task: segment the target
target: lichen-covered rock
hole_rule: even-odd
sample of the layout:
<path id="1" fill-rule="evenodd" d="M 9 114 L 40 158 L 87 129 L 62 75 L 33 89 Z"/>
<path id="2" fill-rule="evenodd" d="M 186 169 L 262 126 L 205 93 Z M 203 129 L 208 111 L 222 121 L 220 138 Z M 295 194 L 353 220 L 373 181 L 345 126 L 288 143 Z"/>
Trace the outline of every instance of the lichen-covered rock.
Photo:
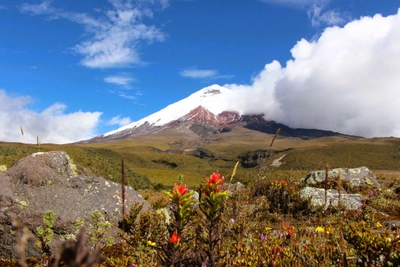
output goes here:
<path id="1" fill-rule="evenodd" d="M 331 189 L 327 190 L 327 200 L 325 203 L 325 190 L 320 188 L 308 187 L 304 187 L 300 192 L 300 196 L 307 199 L 310 198 L 311 204 L 315 207 L 319 207 L 323 206 L 325 210 L 329 205 L 338 206 L 339 202 L 339 194 L 337 190 Z M 361 195 L 357 194 L 350 194 L 344 193 L 340 195 L 340 203 L 348 210 L 354 210 L 360 208 L 365 200 Z"/>
<path id="2" fill-rule="evenodd" d="M 233 184 L 225 184 L 223 185 L 227 188 L 228 192 L 232 194 L 232 193 L 245 190 L 246 189 L 245 185 L 241 184 L 243 183 L 237 182 Z"/>
<path id="3" fill-rule="evenodd" d="M 357 187 L 370 186 L 375 188 L 379 188 L 381 187 L 372 171 L 371 171 L 365 166 L 357 168 L 339 168 L 333 169 L 328 171 L 328 177 L 330 181 L 332 180 L 336 181 L 340 173 L 342 181 L 346 181 L 353 187 Z M 304 180 L 305 183 L 309 185 L 313 185 L 325 182 L 325 178 L 326 174 L 325 170 L 320 170 L 316 171 L 310 172 Z"/>
<path id="4" fill-rule="evenodd" d="M 67 153 L 59 151 L 44 153 L 36 153 L 22 159 L 7 171 L 0 174 L 0 258 L 17 258 L 15 247 L 16 241 L 11 225 L 14 220 L 24 224 L 32 231 L 36 231 L 37 226 L 43 225 L 43 215 L 48 210 L 52 210 L 56 216 L 56 220 L 53 229 L 55 233 L 55 239 L 51 244 L 53 249 L 57 249 L 57 240 L 61 237 L 71 237 L 78 231 L 74 225 L 77 220 L 83 219 L 87 227 L 92 221 L 91 216 L 95 210 L 100 212 L 106 220 L 110 222 L 112 227 L 109 234 L 118 238 L 117 222 L 122 219 L 121 210 L 122 206 L 121 193 L 121 185 L 109 181 L 101 177 L 77 176 L 74 172 L 74 167 Z M 143 211 L 148 210 L 149 206 L 133 188 L 127 187 L 125 209 L 128 213 L 134 203 L 144 203 Z M 27 256 L 39 256 L 40 251 L 30 243 L 27 248 Z"/>
<path id="5" fill-rule="evenodd" d="M 2 173 L 6 171 L 7 171 L 7 166 L 5 165 L 0 165 L 0 173 Z"/>

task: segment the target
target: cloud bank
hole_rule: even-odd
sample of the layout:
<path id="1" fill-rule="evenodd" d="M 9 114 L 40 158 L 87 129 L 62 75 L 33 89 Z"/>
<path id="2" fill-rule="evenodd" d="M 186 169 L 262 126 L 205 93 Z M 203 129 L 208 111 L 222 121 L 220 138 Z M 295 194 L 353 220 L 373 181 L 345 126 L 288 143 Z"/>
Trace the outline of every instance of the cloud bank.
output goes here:
<path id="1" fill-rule="evenodd" d="M 52 105 L 41 112 L 37 112 L 30 110 L 27 106 L 34 101 L 28 96 L 13 97 L 9 96 L 5 91 L 0 89 L 0 140 L 4 141 L 17 142 L 36 143 L 37 135 L 42 143 L 70 143 L 91 138 L 97 134 L 96 129 L 100 118 L 101 112 L 84 112 L 80 111 L 71 113 L 65 113 L 66 105 L 58 103 Z M 21 135 L 20 126 L 23 128 L 24 136 Z"/>
<path id="2" fill-rule="evenodd" d="M 379 136 L 395 136 L 400 137 L 400 59 L 400 9 L 396 15 L 384 17 L 378 14 L 373 17 L 363 17 L 347 24 L 343 27 L 333 27 L 327 28 L 318 39 L 312 42 L 302 39 L 291 49 L 293 59 L 288 61 L 284 67 L 277 61 L 270 62 L 252 81 L 251 85 L 224 85 L 236 92 L 234 99 L 230 100 L 243 113 L 264 113 L 266 118 L 299 128 L 315 128 L 336 131 L 348 134 L 370 137 Z"/>

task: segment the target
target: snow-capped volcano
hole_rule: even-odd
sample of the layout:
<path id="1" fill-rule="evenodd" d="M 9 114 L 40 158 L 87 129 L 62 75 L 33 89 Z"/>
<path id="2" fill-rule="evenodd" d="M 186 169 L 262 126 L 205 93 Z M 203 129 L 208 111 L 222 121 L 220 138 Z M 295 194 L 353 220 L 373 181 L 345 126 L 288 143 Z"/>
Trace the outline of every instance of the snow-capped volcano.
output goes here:
<path id="1" fill-rule="evenodd" d="M 241 114 L 240 111 L 233 109 L 233 92 L 229 89 L 216 85 L 212 85 L 196 92 L 184 99 L 169 105 L 163 109 L 142 119 L 110 132 L 87 141 L 85 142 L 100 142 L 110 140 L 126 139 L 141 136 L 153 135 L 178 134 L 182 135 L 182 138 L 204 138 L 215 134 L 224 133 L 231 130 L 236 127 L 240 127 L 269 134 L 274 134 L 280 128 L 280 136 L 305 138 L 304 139 L 326 136 L 341 135 L 341 134 L 330 131 L 311 129 L 294 129 L 279 123 L 272 121 L 266 121 L 263 114 Z"/>
<path id="2" fill-rule="evenodd" d="M 167 106 L 163 109 L 144 118 L 138 121 L 131 123 L 120 128 L 109 132 L 102 136 L 107 136 L 131 129 L 137 128 L 145 124 L 152 127 L 158 126 L 162 126 L 178 119 L 188 114 L 198 107 L 202 107 L 204 112 L 208 111 L 210 116 L 215 116 L 225 111 L 229 110 L 229 100 L 232 92 L 228 89 L 218 85 L 212 85 L 196 92 L 186 98 Z"/>

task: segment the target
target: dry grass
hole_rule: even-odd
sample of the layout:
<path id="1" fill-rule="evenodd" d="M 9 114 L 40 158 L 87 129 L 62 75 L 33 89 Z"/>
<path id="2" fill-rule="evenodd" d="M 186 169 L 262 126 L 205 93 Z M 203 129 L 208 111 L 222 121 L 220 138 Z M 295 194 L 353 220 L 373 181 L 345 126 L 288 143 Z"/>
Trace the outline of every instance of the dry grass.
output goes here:
<path id="1" fill-rule="evenodd" d="M 238 159 L 239 155 L 246 152 L 258 150 L 268 150 L 274 136 L 242 128 L 234 128 L 229 132 L 215 135 L 202 140 L 195 140 L 193 135 L 184 135 L 174 132 L 163 135 L 156 134 L 144 137 L 101 143 L 59 145 L 45 144 L 40 144 L 40 151 L 59 150 L 65 150 L 79 167 L 83 173 L 100 176 L 118 181 L 119 173 L 119 162 L 122 154 L 126 160 L 127 175 L 132 174 L 134 180 L 138 174 L 147 177 L 155 184 L 159 183 L 169 186 L 173 185 L 178 175 L 183 174 L 189 185 L 195 185 L 210 173 L 218 170 L 223 173 L 230 173 Z M 390 183 L 398 178 L 397 174 L 388 171 L 400 171 L 400 138 L 372 138 L 326 137 L 307 140 L 277 136 L 272 148 L 276 152 L 271 159 L 267 159 L 266 163 L 270 164 L 273 160 L 287 154 L 279 170 L 284 171 L 289 175 L 297 175 L 295 171 L 307 172 L 318 169 L 323 169 L 327 162 L 333 167 L 354 167 L 365 166 L 378 173 L 384 183 Z M 0 164 L 11 167 L 18 159 L 37 151 L 38 146 L 18 143 L 0 143 Z M 248 181 L 256 179 L 260 171 L 258 167 L 254 169 L 243 169 L 239 164 L 235 181 Z M 199 158 L 182 153 L 186 144 L 195 149 L 197 145 L 207 150 L 212 154 L 213 158 Z"/>

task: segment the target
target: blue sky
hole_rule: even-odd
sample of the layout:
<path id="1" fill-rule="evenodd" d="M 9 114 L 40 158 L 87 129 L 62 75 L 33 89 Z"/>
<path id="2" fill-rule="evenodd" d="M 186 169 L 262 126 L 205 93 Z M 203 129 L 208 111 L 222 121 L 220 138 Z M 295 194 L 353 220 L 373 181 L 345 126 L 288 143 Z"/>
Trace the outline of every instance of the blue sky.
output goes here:
<path id="1" fill-rule="evenodd" d="M 40 1 L 1 0 L 0 8 L 0 140 L 21 142 L 20 124 L 24 130 L 26 142 L 35 142 L 38 134 L 43 142 L 65 143 L 89 138 L 138 120 L 211 84 L 225 85 L 232 90 L 245 90 L 242 95 L 243 105 L 259 106 L 254 100 L 248 102 L 243 100 L 260 91 L 255 84 L 265 75 L 273 76 L 267 67 L 279 62 L 278 70 L 285 70 L 281 84 L 290 78 L 287 62 L 299 64 L 308 43 L 321 46 L 326 38 L 348 44 L 347 36 L 327 29 L 342 29 L 351 22 L 358 21 L 371 28 L 363 18 L 377 15 L 397 17 L 400 1 L 392 0 L 179 0 L 52 0 Z M 272 105 L 298 107 L 285 115 L 271 115 L 269 119 L 278 119 L 294 127 L 307 127 L 343 129 L 349 133 L 363 133 L 367 136 L 400 134 L 400 127 L 382 132 L 356 131 L 367 121 L 360 119 L 360 126 L 349 129 L 339 123 L 345 120 L 348 125 L 356 115 L 346 114 L 327 126 L 313 115 L 315 111 L 304 112 L 304 120 L 291 115 L 314 105 L 309 99 L 299 102 L 301 94 L 319 95 L 305 89 L 295 98 L 285 98 L 289 93 L 297 95 L 289 90 L 274 91 L 270 99 L 280 97 Z M 394 101 L 393 94 L 398 81 L 393 77 L 398 74 L 393 71 L 392 79 L 381 78 L 392 83 L 378 99 Z M 354 95 L 371 96 L 375 93 L 354 89 Z M 387 37 L 385 46 L 388 50 L 396 39 Z M 349 81 L 348 86 L 366 88 L 359 82 Z M 376 118 L 379 122 L 390 110 L 384 110 Z M 336 64 L 344 70 L 349 64 L 343 61 Z M 381 68 L 364 71 L 370 76 Z M 389 56 L 398 55 L 398 49 L 384 55 Z M 383 68 L 397 69 L 397 62 Z M 367 66 L 353 61 L 356 69 Z M 361 40 L 375 37 L 359 35 Z M 243 107 L 242 112 L 254 112 Z M 390 24 L 398 23 L 398 19 L 391 20 Z M 319 102 L 322 97 L 312 101 Z M 360 41 L 353 38 L 355 44 Z M 383 27 L 390 27 L 387 22 Z"/>

